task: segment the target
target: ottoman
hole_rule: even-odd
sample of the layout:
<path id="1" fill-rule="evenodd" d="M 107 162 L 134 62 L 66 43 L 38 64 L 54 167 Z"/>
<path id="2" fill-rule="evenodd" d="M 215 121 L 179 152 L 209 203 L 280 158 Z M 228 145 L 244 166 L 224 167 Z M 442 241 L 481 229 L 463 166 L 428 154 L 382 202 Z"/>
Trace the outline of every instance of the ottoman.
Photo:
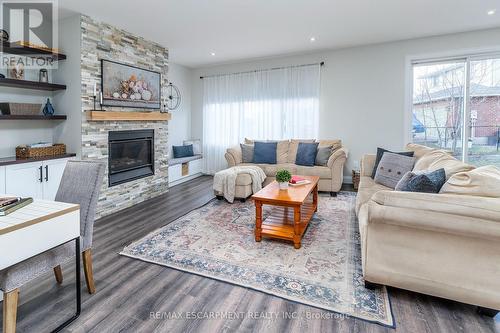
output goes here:
<path id="1" fill-rule="evenodd" d="M 245 202 L 246 199 L 253 194 L 252 191 L 252 179 L 250 175 L 245 173 L 240 173 L 237 177 L 235 181 L 236 186 L 235 187 L 235 199 L 239 199 L 241 202 Z M 215 194 L 219 200 L 223 200 L 223 193 L 220 193 L 216 191 Z"/>

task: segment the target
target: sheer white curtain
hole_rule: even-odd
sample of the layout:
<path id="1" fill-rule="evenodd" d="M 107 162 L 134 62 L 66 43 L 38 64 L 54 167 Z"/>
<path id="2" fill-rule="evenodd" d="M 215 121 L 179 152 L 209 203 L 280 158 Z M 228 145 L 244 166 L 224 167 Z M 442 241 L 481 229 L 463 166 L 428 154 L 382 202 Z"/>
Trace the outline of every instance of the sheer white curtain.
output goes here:
<path id="1" fill-rule="evenodd" d="M 223 169 L 227 166 L 224 156 L 225 150 L 242 142 L 245 137 L 254 139 L 273 140 L 296 138 L 317 138 L 319 117 L 320 69 L 320 64 L 314 64 L 251 72 L 205 77 L 203 81 L 203 130 L 204 172 L 211 174 Z"/>

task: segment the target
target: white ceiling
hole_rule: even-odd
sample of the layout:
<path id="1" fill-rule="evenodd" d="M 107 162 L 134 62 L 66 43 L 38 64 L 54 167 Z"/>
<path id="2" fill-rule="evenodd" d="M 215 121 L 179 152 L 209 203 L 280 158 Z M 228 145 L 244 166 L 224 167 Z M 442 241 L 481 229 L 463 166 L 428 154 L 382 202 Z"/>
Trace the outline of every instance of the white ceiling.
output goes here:
<path id="1" fill-rule="evenodd" d="M 298 53 L 309 53 L 314 51 L 451 33 L 496 27 L 500 27 L 500 2 L 496 0 L 176 0 L 84 0 L 58 0 L 64 16 L 72 12 L 85 14 L 157 42 L 169 48 L 171 61 L 190 67 L 199 67 L 248 59 Z M 499 9 L 495 15 L 487 15 L 487 10 Z M 312 36 L 317 37 L 314 43 L 309 42 Z"/>

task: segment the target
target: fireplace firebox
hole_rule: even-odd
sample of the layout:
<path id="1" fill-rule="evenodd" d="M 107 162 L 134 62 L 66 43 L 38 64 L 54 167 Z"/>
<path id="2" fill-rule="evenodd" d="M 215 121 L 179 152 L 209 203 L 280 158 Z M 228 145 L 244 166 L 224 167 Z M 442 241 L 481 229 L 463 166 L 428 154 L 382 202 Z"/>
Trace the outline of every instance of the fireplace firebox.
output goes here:
<path id="1" fill-rule="evenodd" d="M 108 135 L 108 147 L 109 151 L 108 166 L 109 174 L 108 172 L 109 186 L 113 186 L 148 176 L 154 175 L 154 130 L 149 129 L 143 130 L 110 131 Z"/>

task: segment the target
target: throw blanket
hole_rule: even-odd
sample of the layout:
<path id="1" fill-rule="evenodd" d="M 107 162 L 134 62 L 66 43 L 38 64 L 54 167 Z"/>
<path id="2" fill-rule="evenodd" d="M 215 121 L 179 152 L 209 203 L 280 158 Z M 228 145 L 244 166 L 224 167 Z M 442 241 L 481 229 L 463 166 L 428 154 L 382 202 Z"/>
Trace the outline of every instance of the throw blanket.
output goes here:
<path id="1" fill-rule="evenodd" d="M 224 198 L 231 203 L 234 201 L 236 181 L 237 176 L 240 174 L 249 174 L 252 179 L 252 189 L 253 193 L 255 193 L 262 189 L 262 184 L 266 178 L 266 176 L 262 169 L 257 166 L 236 166 L 220 171 L 215 174 L 214 179 L 213 189 L 218 192 L 223 194 Z"/>

